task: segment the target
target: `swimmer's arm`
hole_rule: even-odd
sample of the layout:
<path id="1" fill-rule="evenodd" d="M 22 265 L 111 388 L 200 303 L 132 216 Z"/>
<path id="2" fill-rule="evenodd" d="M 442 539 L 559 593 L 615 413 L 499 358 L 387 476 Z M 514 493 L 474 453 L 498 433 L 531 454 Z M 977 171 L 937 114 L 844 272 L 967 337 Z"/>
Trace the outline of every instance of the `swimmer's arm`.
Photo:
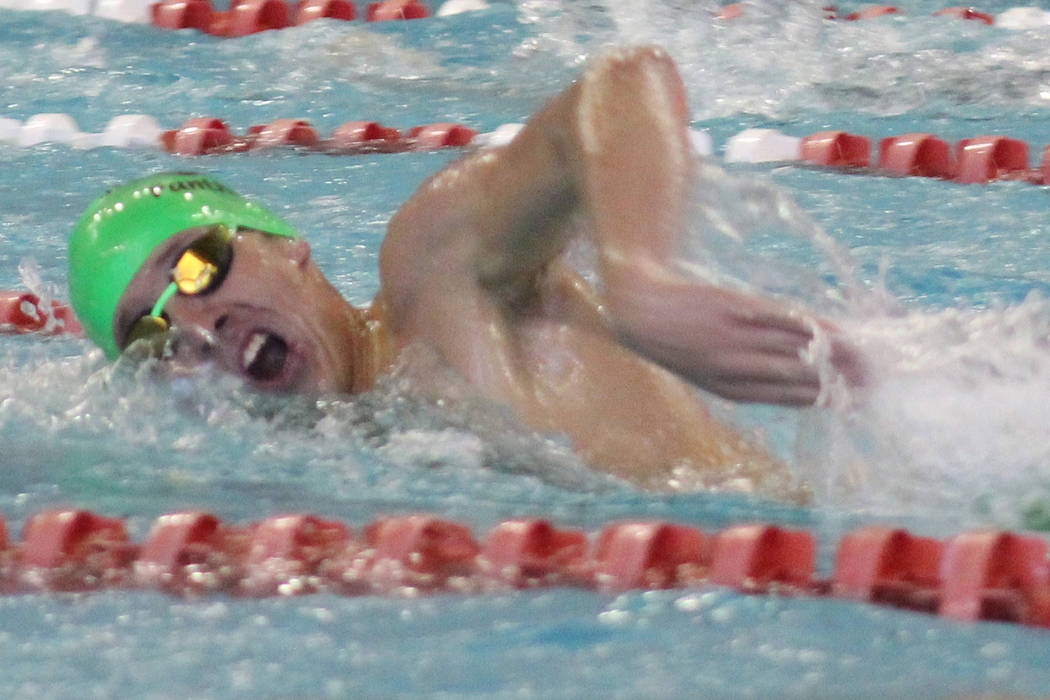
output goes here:
<path id="1" fill-rule="evenodd" d="M 643 49 L 618 52 L 601 59 L 588 74 L 579 98 L 577 130 L 579 157 L 577 180 L 595 232 L 607 308 L 623 343 L 710 391 L 734 400 L 808 406 L 819 398 L 821 385 L 816 368 L 803 357 L 817 333 L 826 335 L 831 362 L 857 379 L 852 353 L 827 324 L 775 301 L 706 284 L 675 272 L 673 251 L 685 227 L 686 208 L 694 176 L 684 87 L 671 60 L 661 52 Z"/>
<path id="2" fill-rule="evenodd" d="M 673 273 L 673 249 L 682 231 L 693 166 L 687 129 L 688 117 L 684 91 L 672 61 L 657 49 L 630 49 L 610 54 L 591 65 L 579 81 L 546 105 L 507 147 L 476 153 L 429 179 L 393 219 L 379 260 L 388 302 L 395 318 L 415 319 L 409 335 L 423 334 L 454 351 L 461 338 L 478 336 L 462 332 L 469 322 L 454 306 L 466 298 L 469 308 L 482 308 L 472 293 L 500 300 L 504 309 L 511 309 L 566 246 L 571 215 L 579 213 L 589 219 L 598 253 L 608 315 L 623 343 L 706 389 L 731 399 L 786 404 L 808 404 L 816 400 L 821 386 L 816 370 L 799 356 L 812 340 L 815 322 L 775 302 L 711 286 Z M 478 317 L 489 329 L 499 327 L 494 318 Z M 434 314 L 443 303 L 448 313 Z"/>

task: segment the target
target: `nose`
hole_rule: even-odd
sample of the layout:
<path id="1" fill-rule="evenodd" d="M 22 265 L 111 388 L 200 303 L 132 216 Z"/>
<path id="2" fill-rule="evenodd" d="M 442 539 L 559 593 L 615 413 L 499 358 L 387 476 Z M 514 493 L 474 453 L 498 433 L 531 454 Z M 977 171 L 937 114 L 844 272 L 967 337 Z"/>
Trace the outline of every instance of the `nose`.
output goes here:
<path id="1" fill-rule="evenodd" d="M 292 248 L 290 257 L 295 264 L 300 267 L 304 267 L 309 262 L 311 254 L 310 244 L 303 238 L 292 239 Z"/>
<path id="2" fill-rule="evenodd" d="M 199 325 L 183 321 L 173 327 L 173 342 L 171 348 L 177 362 L 190 366 L 196 365 L 218 359 L 217 354 L 218 345 L 215 335 Z"/>

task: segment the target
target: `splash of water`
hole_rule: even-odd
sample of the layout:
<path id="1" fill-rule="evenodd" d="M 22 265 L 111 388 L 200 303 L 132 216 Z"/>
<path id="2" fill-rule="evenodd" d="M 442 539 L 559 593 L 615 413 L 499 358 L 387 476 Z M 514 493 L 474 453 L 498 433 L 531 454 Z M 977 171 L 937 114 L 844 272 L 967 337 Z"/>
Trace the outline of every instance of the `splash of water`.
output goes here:
<path id="1" fill-rule="evenodd" d="M 820 416 L 809 415 L 800 433 L 802 467 L 818 483 L 825 499 L 878 511 L 967 512 L 990 522 L 1040 526 L 1033 518 L 1043 511 L 1050 493 L 1050 439 L 1047 434 L 1047 397 L 1050 390 L 1050 305 L 1035 294 L 1017 306 L 984 310 L 915 311 L 856 320 L 848 331 L 868 362 L 869 385 L 854 394 L 850 405 Z"/>
<path id="2" fill-rule="evenodd" d="M 847 387 L 839 381 L 823 406 L 795 415 L 790 458 L 799 479 L 810 484 L 821 503 L 884 513 L 934 513 L 1011 525 L 1044 526 L 1050 498 L 1050 436 L 1047 432 L 1047 397 L 1050 393 L 1050 303 L 1035 292 L 1019 304 L 978 308 L 912 309 L 886 289 L 884 281 L 890 262 L 884 264 L 881 278 L 867 286 L 859 280 L 859 264 L 779 188 L 757 174 L 732 174 L 709 162 L 700 168 L 688 235 L 682 245 L 685 269 L 704 280 L 741 287 L 829 317 L 858 352 L 866 372 L 863 386 Z M 823 376 L 834 377 L 833 369 L 819 352 L 814 357 Z M 745 412 L 736 409 L 733 416 L 746 422 Z"/>

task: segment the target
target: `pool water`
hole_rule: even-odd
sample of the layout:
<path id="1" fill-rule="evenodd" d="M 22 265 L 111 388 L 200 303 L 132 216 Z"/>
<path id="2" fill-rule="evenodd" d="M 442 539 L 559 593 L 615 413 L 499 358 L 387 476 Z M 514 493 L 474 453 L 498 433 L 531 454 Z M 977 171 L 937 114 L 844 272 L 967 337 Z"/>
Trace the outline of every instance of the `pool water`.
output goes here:
<path id="1" fill-rule="evenodd" d="M 731 23 L 711 20 L 712 2 L 616 3 L 524 0 L 472 14 L 380 25 L 328 21 L 231 40 L 61 13 L 0 9 L 0 116 L 24 120 L 37 113 L 68 112 L 84 131 L 100 131 L 114 115 L 145 112 L 170 129 L 195 116 L 219 116 L 238 132 L 283 117 L 306 118 L 324 135 L 346 120 L 370 119 L 401 128 L 437 121 L 460 121 L 484 132 L 524 119 L 606 43 L 660 42 L 679 60 L 692 102 L 695 127 L 709 131 L 717 151 L 699 183 L 687 251 L 702 274 L 775 293 L 828 314 L 856 341 L 871 369 L 867 387 L 833 394 L 829 407 L 804 411 L 716 404 L 718 410 L 765 440 L 815 492 L 805 507 L 741 495 L 643 492 L 588 470 L 557 436 L 535 436 L 488 406 L 436 407 L 412 398 L 397 376 L 366 397 L 317 401 L 257 397 L 228 378 L 156 376 L 128 362 L 110 366 L 82 339 L 7 336 L 0 343 L 0 510 L 15 533 L 28 515 L 49 507 L 74 506 L 124 518 L 138 540 L 162 512 L 200 508 L 241 524 L 282 512 L 315 512 L 361 526 L 379 515 L 425 511 L 463 522 L 479 533 L 502 519 L 529 515 L 590 529 L 621 518 L 663 518 L 710 529 L 759 520 L 812 530 L 821 541 L 820 566 L 826 574 L 837 539 L 859 523 L 890 522 L 938 538 L 972 527 L 1050 530 L 1050 352 L 1050 255 L 1046 188 L 1016 181 L 979 186 L 798 167 L 720 164 L 720 146 L 745 127 L 769 127 L 797 136 L 837 128 L 873 138 L 926 130 L 950 141 L 993 132 L 1025 140 L 1037 155 L 1050 140 L 1050 29 L 1018 31 L 929 16 L 942 5 L 924 0 L 901 2 L 904 16 L 854 23 L 824 21 L 819 2 L 753 2 L 746 17 Z M 914 698 L 1050 695 L 1046 631 L 1000 624 L 968 624 L 851 602 L 747 596 L 708 588 L 610 595 L 567 589 L 473 596 L 183 600 L 149 592 L 0 597 L 0 695 L 21 698 L 547 697 Z M 117 181 L 161 169 L 201 169 L 270 204 L 305 233 L 322 268 L 352 303 L 368 303 L 377 289 L 376 258 L 385 224 L 400 202 L 456 152 L 329 156 L 288 150 L 185 159 L 154 150 L 80 149 L 58 143 L 22 148 L 0 143 L 0 288 L 46 287 L 64 299 L 66 233 L 91 198 Z M 710 209 L 735 226 L 735 237 L 710 232 Z M 990 1 L 978 9 L 998 13 L 1011 5 Z"/>

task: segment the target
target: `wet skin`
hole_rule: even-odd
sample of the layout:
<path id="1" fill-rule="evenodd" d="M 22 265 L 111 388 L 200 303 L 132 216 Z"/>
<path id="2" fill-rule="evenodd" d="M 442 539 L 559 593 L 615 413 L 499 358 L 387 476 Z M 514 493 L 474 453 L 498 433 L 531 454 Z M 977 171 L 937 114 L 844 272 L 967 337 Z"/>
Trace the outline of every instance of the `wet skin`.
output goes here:
<path id="1" fill-rule="evenodd" d="M 219 288 L 204 296 L 172 298 L 165 310 L 176 327 L 188 329 L 188 349 L 262 388 L 297 392 L 366 391 L 408 345 L 424 344 L 487 399 L 509 404 L 533 429 L 569 435 L 575 450 L 594 465 L 652 488 L 733 482 L 734 486 L 780 488 L 782 470 L 775 460 L 709 415 L 696 386 L 736 400 L 805 405 L 815 402 L 821 389 L 817 370 L 801 358 L 815 335 L 829 332 L 825 323 L 779 303 L 708 285 L 677 274 L 672 253 L 681 231 L 693 169 L 684 91 L 671 60 L 658 49 L 617 50 L 593 63 L 580 79 L 536 114 L 510 145 L 469 155 L 429 179 L 392 219 L 380 253 L 380 290 L 369 310 L 353 309 L 321 275 L 304 241 L 238 231 L 231 269 Z M 168 282 L 173 261 L 201 233 L 188 230 L 155 252 L 126 292 L 117 313 L 117 336 L 152 306 Z M 561 257 L 581 217 L 597 252 L 601 290 L 592 289 Z M 855 366 L 848 348 L 831 334 L 832 361 L 852 376 Z"/>
<path id="2" fill-rule="evenodd" d="M 174 295 L 163 310 L 178 330 L 176 348 L 180 362 L 212 362 L 264 390 L 308 393 L 367 391 L 375 378 L 372 367 L 358 364 L 358 347 L 369 343 L 368 314 L 349 305 L 322 274 L 310 255 L 309 244 L 303 239 L 274 236 L 248 229 L 238 229 L 233 242 L 233 257 L 227 274 L 213 290 L 195 296 Z M 207 229 L 188 229 L 168 240 L 153 252 L 122 297 L 116 314 L 115 335 L 121 339 L 138 318 L 147 313 L 170 279 L 170 271 L 179 255 L 206 233 Z"/>

